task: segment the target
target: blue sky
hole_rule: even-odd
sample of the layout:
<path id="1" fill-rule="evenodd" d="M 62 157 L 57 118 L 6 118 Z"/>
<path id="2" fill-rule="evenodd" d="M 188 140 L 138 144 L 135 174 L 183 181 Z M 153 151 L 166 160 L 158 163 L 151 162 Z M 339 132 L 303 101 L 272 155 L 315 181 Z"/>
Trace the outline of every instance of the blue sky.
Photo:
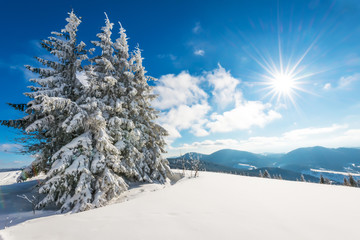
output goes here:
<path id="1" fill-rule="evenodd" d="M 49 36 L 51 31 L 58 31 L 64 27 L 67 14 L 72 8 L 83 21 L 79 28 L 79 38 L 89 46 L 104 23 L 104 11 L 113 23 L 120 21 L 127 31 L 131 50 L 138 44 L 143 51 L 144 63 L 149 75 L 159 78 L 155 90 L 160 96 L 153 105 L 161 111 L 159 122 L 169 131 L 168 150 L 171 156 L 190 151 L 209 153 L 225 147 L 261 153 L 266 152 L 287 152 L 296 148 L 318 145 L 328 147 L 360 147 L 360 3 L 356 0 L 302 0 L 206 1 L 104 1 L 7 1 L 1 4 L 0 19 L 2 34 L 0 41 L 0 74 L 2 83 L 0 109 L 1 119 L 8 119 L 22 117 L 7 106 L 6 102 L 20 103 L 28 100 L 21 94 L 27 91 L 31 74 L 23 68 L 25 64 L 37 64 L 32 56 L 47 56 L 39 46 L 39 41 Z M 0 167 L 13 167 L 27 165 L 31 160 L 31 156 L 23 156 L 15 153 L 18 147 L 13 140 L 16 136 L 16 132 L 5 127 L 0 127 Z M 114 41 L 119 30 L 115 24 Z"/>

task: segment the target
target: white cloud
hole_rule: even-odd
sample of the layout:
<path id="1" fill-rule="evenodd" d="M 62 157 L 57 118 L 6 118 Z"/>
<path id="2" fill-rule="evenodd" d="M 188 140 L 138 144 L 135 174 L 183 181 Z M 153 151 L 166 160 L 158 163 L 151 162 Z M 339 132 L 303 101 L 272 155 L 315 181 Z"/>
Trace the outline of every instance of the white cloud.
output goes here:
<path id="1" fill-rule="evenodd" d="M 194 53 L 195 55 L 200 56 L 204 56 L 205 55 L 205 51 L 201 49 L 197 49 L 199 50 L 195 50 Z"/>
<path id="2" fill-rule="evenodd" d="M 331 83 L 326 83 L 323 88 L 326 90 L 332 89 L 331 88 Z"/>
<path id="3" fill-rule="evenodd" d="M 208 73 L 207 72 L 206 78 L 208 82 L 212 85 L 213 89 L 212 93 L 215 98 L 215 100 L 217 104 L 220 108 L 224 108 L 230 104 L 235 102 L 236 98 L 236 97 L 242 93 L 236 91 L 236 87 L 240 84 L 240 80 L 237 79 L 233 77 L 232 76 L 229 71 L 227 71 L 219 64 L 217 69 L 214 70 Z"/>
<path id="4" fill-rule="evenodd" d="M 214 113 L 211 117 L 211 121 L 207 125 L 211 132 L 230 132 L 236 130 L 244 130 L 249 129 L 254 126 L 263 127 L 270 122 L 276 119 L 281 118 L 281 115 L 273 110 L 271 110 L 271 104 L 264 104 L 260 102 L 254 101 L 245 101 L 236 105 L 234 109 L 225 112 L 221 114 Z"/>
<path id="5" fill-rule="evenodd" d="M 353 83 L 360 80 L 360 75 L 359 73 L 355 73 L 355 74 L 349 76 L 343 77 L 340 78 L 338 85 L 339 88 L 347 88 Z"/>
<path id="6" fill-rule="evenodd" d="M 270 122 L 281 117 L 279 113 L 274 110 L 270 104 L 264 104 L 259 101 L 248 101 L 244 99 L 240 90 L 236 89 L 240 82 L 227 71 L 219 65 L 219 67 L 209 72 L 205 72 L 200 76 L 193 76 L 184 71 L 177 75 L 171 74 L 162 76 L 158 81 L 154 91 L 160 97 L 152 103 L 158 109 L 163 111 L 158 121 L 169 133 L 168 142 L 171 143 L 176 139 L 181 137 L 181 131 L 187 131 L 198 137 L 208 136 L 210 133 L 219 132 L 227 132 L 239 130 L 250 130 L 253 126 L 263 127 Z M 218 112 L 229 106 L 233 108 L 224 112 Z M 209 96 L 205 90 L 212 93 Z"/>
<path id="7" fill-rule="evenodd" d="M 161 76 L 155 89 L 154 92 L 160 96 L 153 102 L 154 107 L 161 110 L 168 109 L 182 105 L 191 105 L 207 98 L 207 94 L 199 86 L 201 79 L 200 77 L 191 76 L 188 72 L 184 71 L 177 75 L 171 74 Z"/>
<path id="8" fill-rule="evenodd" d="M 19 144 L 0 144 L 0 152 L 16 152 L 20 150 L 21 150 L 22 146 Z"/>
<path id="9" fill-rule="evenodd" d="M 205 117 L 210 110 L 210 106 L 205 102 L 201 103 L 195 104 L 191 106 L 183 105 L 178 106 L 171 109 L 161 117 L 160 122 L 163 126 L 163 127 L 169 131 L 170 139 L 174 139 L 181 136 L 179 131 L 186 129 L 190 129 L 191 132 L 196 136 L 205 136 L 209 133 L 202 127 L 206 122 L 206 117 Z"/>
<path id="10" fill-rule="evenodd" d="M 220 139 L 218 140 L 207 140 L 200 142 L 195 142 L 190 145 L 188 144 L 184 144 L 183 147 L 194 147 L 211 146 L 220 146 L 224 147 L 229 146 L 236 144 L 239 142 L 233 139 Z"/>
<path id="11" fill-rule="evenodd" d="M 355 74 L 347 76 L 344 76 L 340 78 L 335 86 L 334 86 L 330 83 L 326 83 L 323 87 L 324 90 L 337 89 L 342 89 L 344 90 L 351 89 L 351 85 L 352 85 L 356 82 L 360 81 L 360 73 L 355 73 Z"/>
<path id="12" fill-rule="evenodd" d="M 210 108 L 207 104 L 208 103 L 205 103 L 201 104 L 197 104 L 190 106 L 185 105 L 181 105 L 175 108 L 172 108 L 166 115 L 162 120 L 168 123 L 172 123 L 172 125 L 177 127 L 177 129 L 181 130 L 191 128 L 192 124 L 194 124 L 197 120 L 202 118 L 206 115 Z"/>
<path id="13" fill-rule="evenodd" d="M 197 34 L 198 33 L 202 30 L 202 28 L 200 22 L 196 22 L 195 27 L 192 29 L 193 33 Z"/>
<path id="14" fill-rule="evenodd" d="M 349 126 L 345 125 L 337 125 L 335 124 L 329 127 L 316 128 L 312 127 L 308 128 L 298 129 L 284 133 L 283 136 L 285 139 L 292 140 L 299 140 L 304 139 L 315 136 L 315 135 L 328 134 L 336 132 L 336 131 L 341 129 L 345 129 Z"/>
<path id="15" fill-rule="evenodd" d="M 176 126 L 174 126 L 169 123 L 161 123 L 161 126 L 167 130 L 168 134 L 168 136 L 166 138 L 167 144 L 171 145 L 175 139 L 180 138 L 181 136 L 180 132 L 176 128 Z"/>

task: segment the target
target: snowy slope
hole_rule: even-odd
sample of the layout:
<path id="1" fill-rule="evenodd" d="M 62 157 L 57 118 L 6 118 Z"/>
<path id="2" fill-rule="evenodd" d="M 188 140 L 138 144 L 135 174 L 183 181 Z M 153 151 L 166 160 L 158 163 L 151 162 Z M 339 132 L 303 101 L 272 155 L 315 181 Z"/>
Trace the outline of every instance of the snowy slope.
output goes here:
<path id="1" fill-rule="evenodd" d="M 10 185 L 16 183 L 17 183 L 17 179 L 18 177 L 21 173 L 21 171 L 8 171 L 6 172 L 0 172 L 0 186 L 6 185 Z M 40 174 L 28 180 L 29 181 L 40 180 L 45 178 L 45 175 L 42 173 L 40 173 Z"/>
<path id="2" fill-rule="evenodd" d="M 16 183 L 16 181 L 21 172 L 22 171 L 10 171 L 8 172 L 0 172 L 0 185 L 9 185 L 15 183 Z"/>
<path id="3" fill-rule="evenodd" d="M 76 214 L 64 215 L 58 215 L 36 219 L 0 231 L 0 235 L 4 240 L 13 239 L 115 239 L 119 238 L 128 240 L 133 239 L 227 239 L 282 239 L 286 240 L 325 239 L 358 239 L 358 231 L 360 210 L 357 206 L 360 198 L 360 189 L 356 188 L 277 180 L 222 174 L 201 172 L 199 178 L 182 180 L 175 184 L 158 191 L 141 193 L 138 197 L 125 202 L 111 205 L 102 208 Z"/>

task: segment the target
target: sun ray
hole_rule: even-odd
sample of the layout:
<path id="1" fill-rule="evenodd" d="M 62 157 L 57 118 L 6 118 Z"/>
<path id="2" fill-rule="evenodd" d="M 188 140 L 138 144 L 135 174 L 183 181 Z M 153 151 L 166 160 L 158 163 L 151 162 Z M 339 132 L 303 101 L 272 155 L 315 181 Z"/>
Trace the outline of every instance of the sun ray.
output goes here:
<path id="1" fill-rule="evenodd" d="M 260 84 L 265 86 L 262 90 L 266 91 L 264 98 L 270 97 L 270 101 L 283 102 L 290 103 L 296 107 L 296 99 L 300 96 L 300 92 L 308 93 L 314 95 L 313 93 L 305 88 L 305 85 L 310 83 L 307 80 L 318 74 L 328 71 L 329 70 L 324 70 L 316 72 L 309 71 L 309 67 L 311 64 L 304 65 L 305 59 L 314 47 L 318 41 L 320 34 L 316 37 L 299 57 L 295 58 L 293 53 L 290 57 L 285 58 L 282 49 L 282 44 L 280 34 L 280 30 L 278 33 L 278 60 L 277 65 L 270 53 L 266 58 L 266 54 L 261 54 L 259 50 L 254 46 L 253 47 L 258 57 L 252 56 L 252 57 L 265 72 L 261 74 L 257 73 L 260 76 L 261 80 Z"/>

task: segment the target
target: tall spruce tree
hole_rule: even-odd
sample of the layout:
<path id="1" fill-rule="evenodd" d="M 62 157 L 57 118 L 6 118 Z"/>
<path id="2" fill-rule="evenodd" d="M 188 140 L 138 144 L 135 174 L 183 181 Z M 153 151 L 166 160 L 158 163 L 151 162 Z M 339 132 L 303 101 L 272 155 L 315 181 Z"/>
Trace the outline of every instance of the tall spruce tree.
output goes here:
<path id="1" fill-rule="evenodd" d="M 39 75 L 38 77 L 30 80 L 34 85 L 30 86 L 31 92 L 24 94 L 32 99 L 26 104 L 8 104 L 16 109 L 25 112 L 26 116 L 17 120 L 3 121 L 1 124 L 16 128 L 22 131 L 23 137 L 17 140 L 24 145 L 22 152 L 26 154 L 34 154 L 35 160 L 26 168 L 23 171 L 19 178 L 20 181 L 32 177 L 42 171 L 47 172 L 52 164 L 52 155 L 60 149 L 68 140 L 72 139 L 72 134 L 68 134 L 61 124 L 67 117 L 72 108 L 71 103 L 81 95 L 81 83 L 76 75 L 82 70 L 81 62 L 87 59 L 87 53 L 84 42 L 78 43 L 77 38 L 78 25 L 82 22 L 72 11 L 66 19 L 67 25 L 59 32 L 52 32 L 52 36 L 42 41 L 41 46 L 54 56 L 55 60 L 49 60 L 38 57 L 35 57 L 43 67 L 39 67 L 25 66 L 31 71 Z"/>
<path id="2" fill-rule="evenodd" d="M 142 58 L 140 49 L 137 47 L 130 60 L 132 72 L 133 72 L 134 76 L 130 78 L 129 84 L 127 86 L 127 96 L 133 96 L 132 99 L 128 97 L 126 100 L 126 105 L 129 110 L 129 120 L 134 123 L 134 127 L 131 131 L 135 137 L 130 138 L 129 144 L 134 147 L 139 154 L 137 171 L 141 174 L 141 178 L 146 181 L 158 180 L 162 182 L 165 181 L 166 176 L 170 171 L 167 160 L 162 157 L 162 155 L 165 151 L 165 143 L 164 138 L 167 134 L 166 130 L 154 122 L 158 116 L 158 111 L 151 107 L 151 101 L 157 96 L 152 93 L 152 87 L 148 85 L 148 81 L 155 79 L 145 75 L 145 69 L 142 64 Z"/>

